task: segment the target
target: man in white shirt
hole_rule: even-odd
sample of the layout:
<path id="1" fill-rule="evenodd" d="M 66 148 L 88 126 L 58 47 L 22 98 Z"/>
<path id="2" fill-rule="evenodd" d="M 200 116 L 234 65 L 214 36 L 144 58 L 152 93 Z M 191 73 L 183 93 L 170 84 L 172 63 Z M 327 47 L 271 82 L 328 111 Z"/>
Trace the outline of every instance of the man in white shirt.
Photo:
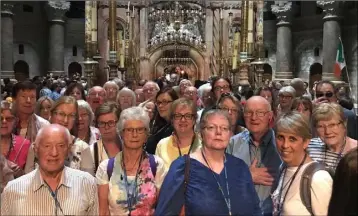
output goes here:
<path id="1" fill-rule="evenodd" d="M 96 180 L 88 173 L 70 168 L 64 165 L 67 156 L 71 145 L 71 136 L 68 130 L 63 126 L 51 124 L 40 129 L 35 141 L 34 150 L 38 160 L 39 168 L 23 176 L 8 183 L 1 196 L 1 215 L 98 215 L 98 200 Z"/>

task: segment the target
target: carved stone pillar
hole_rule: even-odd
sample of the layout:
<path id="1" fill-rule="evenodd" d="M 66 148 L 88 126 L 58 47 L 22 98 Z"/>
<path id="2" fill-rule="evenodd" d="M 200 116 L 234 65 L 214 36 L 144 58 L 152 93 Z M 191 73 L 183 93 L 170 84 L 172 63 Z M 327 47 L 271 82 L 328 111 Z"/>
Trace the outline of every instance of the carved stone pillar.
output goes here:
<path id="1" fill-rule="evenodd" d="M 324 22 L 323 27 L 323 56 L 322 75 L 322 79 L 326 80 L 335 81 L 339 81 L 342 80 L 334 75 L 334 67 L 336 56 L 337 49 L 339 41 L 339 38 L 341 31 L 339 22 L 340 18 L 339 14 L 340 6 L 341 1 L 317 1 L 317 5 L 321 7 L 324 11 L 325 15 L 323 19 Z"/>
<path id="2" fill-rule="evenodd" d="M 147 69 L 149 69 L 149 65 L 148 58 L 146 58 L 146 49 L 148 45 L 148 28 L 147 30 L 148 22 L 148 9 L 147 7 L 144 7 L 140 8 L 140 24 L 139 22 L 140 28 L 139 27 L 140 37 L 140 62 L 140 72 L 138 72 L 142 75 L 139 77 L 143 77 L 144 74 L 148 74 L 151 72 Z"/>
<path id="3" fill-rule="evenodd" d="M 1 78 L 14 78 L 15 76 L 13 69 L 13 14 L 13 7 L 14 7 L 13 3 L 9 2 L 1 2 Z"/>
<path id="4" fill-rule="evenodd" d="M 276 67 L 275 80 L 282 80 L 287 81 L 293 78 L 292 65 L 292 34 L 291 29 L 292 7 L 292 2 L 286 1 L 275 1 L 275 4 L 271 6 L 272 11 L 277 17 L 277 41 L 276 46 L 277 44 L 276 59 Z"/>
<path id="5" fill-rule="evenodd" d="M 46 10 L 49 22 L 50 22 L 49 31 L 49 58 L 48 73 L 53 73 L 54 76 L 58 76 L 64 73 L 64 45 L 65 31 L 64 27 L 65 21 L 65 16 L 66 11 L 70 8 L 70 3 L 65 1 L 51 0 L 46 5 Z"/>

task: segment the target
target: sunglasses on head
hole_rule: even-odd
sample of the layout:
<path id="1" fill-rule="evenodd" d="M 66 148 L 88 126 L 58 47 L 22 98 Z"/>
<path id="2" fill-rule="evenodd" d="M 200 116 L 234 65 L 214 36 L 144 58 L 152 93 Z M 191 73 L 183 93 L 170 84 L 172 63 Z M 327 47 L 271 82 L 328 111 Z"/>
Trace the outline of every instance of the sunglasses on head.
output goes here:
<path id="1" fill-rule="evenodd" d="M 331 92 L 321 93 L 323 92 L 317 92 L 316 95 L 317 98 L 323 97 L 324 95 L 324 97 L 329 98 L 333 97 L 334 94 Z"/>

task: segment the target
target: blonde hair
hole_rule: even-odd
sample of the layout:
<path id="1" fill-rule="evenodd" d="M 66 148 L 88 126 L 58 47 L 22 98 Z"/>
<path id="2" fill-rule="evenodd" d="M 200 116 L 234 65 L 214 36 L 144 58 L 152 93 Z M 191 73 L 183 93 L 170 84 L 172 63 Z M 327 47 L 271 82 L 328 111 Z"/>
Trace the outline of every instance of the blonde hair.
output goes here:
<path id="1" fill-rule="evenodd" d="M 61 96 L 55 103 L 52 107 L 50 111 L 52 116 L 56 110 L 60 105 L 67 104 L 71 104 L 75 106 L 76 111 L 76 115 L 74 124 L 72 129 L 70 130 L 71 134 L 75 136 L 76 138 L 78 135 L 78 106 L 77 101 L 74 97 L 70 96 Z"/>
<path id="2" fill-rule="evenodd" d="M 300 113 L 296 111 L 292 111 L 281 115 L 280 116 L 277 120 L 274 128 L 275 134 L 282 132 L 286 133 L 295 134 L 300 137 L 301 137 L 306 140 L 312 138 L 311 128 L 310 124 L 306 118 Z"/>
<path id="3" fill-rule="evenodd" d="M 314 108 L 312 115 L 313 125 L 316 126 L 319 121 L 326 121 L 330 120 L 335 117 L 339 117 L 342 122 L 346 122 L 346 118 L 345 118 L 343 109 L 339 104 L 333 103 L 321 103 Z"/>
<path id="4" fill-rule="evenodd" d="M 39 98 L 36 104 L 35 110 L 35 114 L 40 115 L 41 107 L 42 103 L 47 100 L 51 105 L 51 109 L 54 104 L 54 101 L 48 96 L 43 96 Z"/>

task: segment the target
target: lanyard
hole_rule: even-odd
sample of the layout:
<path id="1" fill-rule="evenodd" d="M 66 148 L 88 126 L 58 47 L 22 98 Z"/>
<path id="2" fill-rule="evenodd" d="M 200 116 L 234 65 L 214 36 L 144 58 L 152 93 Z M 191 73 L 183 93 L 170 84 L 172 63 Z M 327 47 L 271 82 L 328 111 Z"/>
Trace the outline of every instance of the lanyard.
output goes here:
<path id="1" fill-rule="evenodd" d="M 229 191 L 228 179 L 227 178 L 226 161 L 226 157 L 224 157 L 224 169 L 226 185 L 227 192 L 228 196 L 226 197 L 222 188 L 219 181 L 218 180 L 215 175 L 213 170 L 212 169 L 206 158 L 204 154 L 203 149 L 201 149 L 201 153 L 204 160 L 209 167 L 212 174 L 215 179 L 219 189 L 220 190 L 222 194 L 228 209 L 229 213 L 229 215 L 233 215 L 231 213 L 231 203 Z"/>
<path id="2" fill-rule="evenodd" d="M 302 167 L 307 157 L 307 153 L 306 153 L 298 168 L 293 175 L 284 186 L 283 184 L 287 170 L 287 167 L 284 168 L 283 172 L 284 172 L 282 180 L 282 185 L 279 191 L 278 201 L 277 208 L 278 214 L 276 215 L 281 215 L 281 213 L 283 206 L 284 203 L 287 195 L 298 173 Z M 287 186 L 288 183 L 288 187 L 283 197 L 283 201 L 281 203 L 281 199 L 284 188 Z"/>
<path id="3" fill-rule="evenodd" d="M 143 152 L 140 157 L 140 159 L 137 170 L 134 182 L 133 184 L 134 184 L 132 191 L 132 194 L 129 193 L 129 185 L 127 177 L 126 169 L 124 159 L 124 154 L 122 154 L 122 163 L 124 175 L 124 181 L 126 189 L 129 214 L 130 215 L 132 210 L 134 210 L 133 206 L 134 206 L 136 201 L 137 195 L 137 180 L 139 175 L 141 164 L 144 158 L 144 152 Z"/>
<path id="4" fill-rule="evenodd" d="M 181 148 L 178 146 L 181 144 L 180 140 L 176 134 L 176 132 L 173 132 L 173 138 L 175 138 L 175 142 L 177 143 L 177 146 L 180 157 L 182 156 Z M 190 147 L 188 153 L 189 155 L 194 145 L 194 142 L 196 137 L 195 133 L 194 133 L 191 144 L 190 143 Z"/>
<path id="5" fill-rule="evenodd" d="M 57 212 L 59 208 L 61 210 L 59 211 L 63 214 L 61 215 L 64 215 L 63 211 L 59 202 L 57 198 L 57 193 L 58 189 L 57 187 L 54 193 L 46 181 L 44 181 L 47 186 L 47 188 L 51 195 L 55 203 L 55 214 L 56 216 L 58 215 Z"/>

